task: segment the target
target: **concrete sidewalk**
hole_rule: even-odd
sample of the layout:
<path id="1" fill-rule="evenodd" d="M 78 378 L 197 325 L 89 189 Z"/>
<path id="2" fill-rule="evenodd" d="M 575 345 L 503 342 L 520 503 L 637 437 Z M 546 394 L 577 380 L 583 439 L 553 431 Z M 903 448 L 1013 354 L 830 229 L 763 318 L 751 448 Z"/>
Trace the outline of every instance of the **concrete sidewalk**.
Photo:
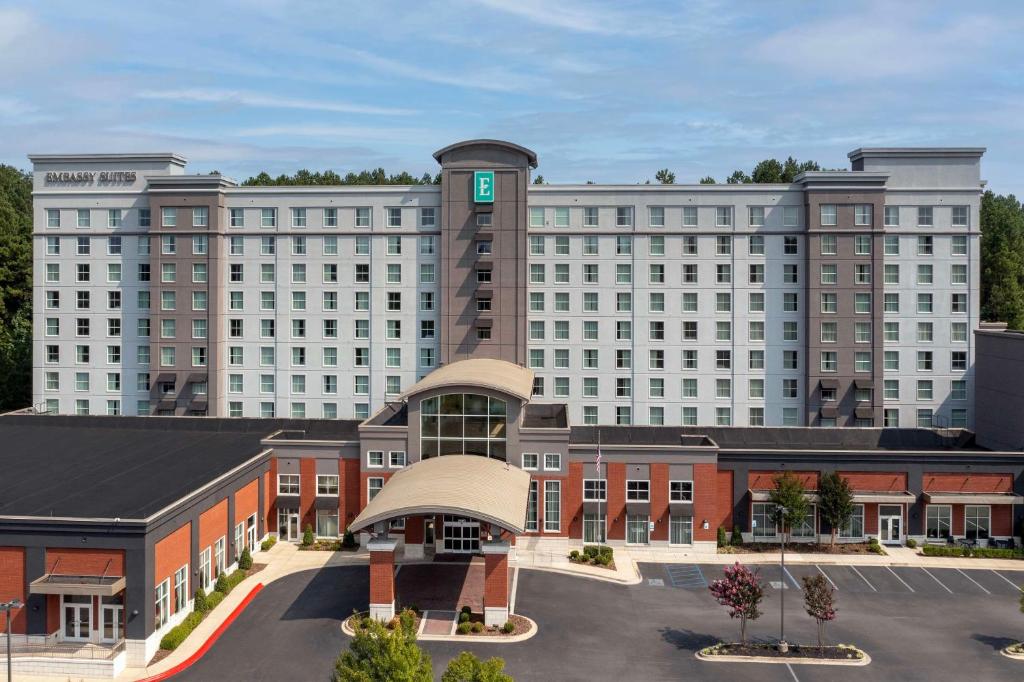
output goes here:
<path id="1" fill-rule="evenodd" d="M 638 584 L 642 580 L 633 557 L 625 548 L 614 547 L 614 557 L 615 569 L 573 563 L 568 558 L 568 552 L 557 549 L 524 549 L 516 547 L 516 565 L 521 568 L 550 571 L 621 584 Z"/>

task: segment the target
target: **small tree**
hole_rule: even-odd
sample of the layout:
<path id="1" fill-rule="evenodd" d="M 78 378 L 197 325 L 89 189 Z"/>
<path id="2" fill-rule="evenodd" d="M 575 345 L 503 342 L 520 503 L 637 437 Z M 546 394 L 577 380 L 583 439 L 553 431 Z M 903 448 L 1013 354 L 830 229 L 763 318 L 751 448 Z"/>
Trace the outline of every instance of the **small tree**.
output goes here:
<path id="1" fill-rule="evenodd" d="M 829 524 L 831 531 L 830 545 L 834 547 L 838 530 L 849 523 L 854 511 L 853 491 L 848 480 L 833 471 L 822 476 L 819 483 L 819 500 L 818 507 L 822 518 Z"/>
<path id="2" fill-rule="evenodd" d="M 727 545 L 727 536 L 725 528 L 720 525 L 717 530 L 717 547 L 723 547 Z"/>
<path id="3" fill-rule="evenodd" d="M 206 592 L 201 588 L 199 588 L 194 595 L 194 611 L 198 613 L 204 613 L 210 610 Z"/>
<path id="4" fill-rule="evenodd" d="M 311 524 L 306 524 L 303 534 L 302 543 L 303 546 L 310 546 L 314 544 L 315 538 L 313 530 Z"/>
<path id="5" fill-rule="evenodd" d="M 746 628 L 748 620 L 756 620 L 761 614 L 758 607 L 764 596 L 764 591 L 756 570 L 752 571 L 738 562 L 732 566 L 724 568 L 724 578 L 713 581 L 709 588 L 712 594 L 719 604 L 730 608 L 729 614 L 731 618 L 740 618 L 741 643 L 746 645 Z"/>
<path id="6" fill-rule="evenodd" d="M 226 596 L 231 591 L 231 587 L 228 582 L 226 573 L 221 571 L 216 580 L 214 590 Z"/>
<path id="7" fill-rule="evenodd" d="M 249 570 L 252 566 L 253 562 L 251 554 L 249 548 L 244 548 L 239 558 L 238 563 L 239 569 L 244 570 Z"/>
<path id="8" fill-rule="evenodd" d="M 776 506 L 776 520 L 782 524 L 783 541 L 788 540 L 788 534 L 791 530 L 793 525 L 803 523 L 808 510 L 808 504 L 806 496 L 806 490 L 800 479 L 789 470 L 774 478 L 775 488 L 769 492 L 769 501 Z M 784 514 L 780 512 L 782 508 L 786 510 Z"/>
<path id="9" fill-rule="evenodd" d="M 828 583 L 823 575 L 806 576 L 802 577 L 804 590 L 805 608 L 807 613 L 816 620 L 818 631 L 818 647 L 824 647 L 824 632 L 826 623 L 835 619 L 836 613 L 834 598 L 834 588 Z"/>
<path id="10" fill-rule="evenodd" d="M 512 677 L 504 672 L 505 661 L 498 657 L 492 657 L 484 661 L 477 658 L 474 654 L 464 651 L 450 661 L 448 666 L 441 678 L 441 682 L 514 682 Z"/>
<path id="11" fill-rule="evenodd" d="M 675 184 L 676 177 L 674 173 L 667 168 L 657 170 L 655 177 L 656 181 L 661 184 Z"/>
<path id="12" fill-rule="evenodd" d="M 416 644 L 416 634 L 412 619 L 400 617 L 397 628 L 390 629 L 374 619 L 367 619 L 365 626 L 357 630 L 348 650 L 342 653 L 336 661 L 333 676 L 334 682 L 433 682 L 432 658 Z"/>
<path id="13" fill-rule="evenodd" d="M 730 540 L 730 544 L 737 546 L 743 545 L 743 540 L 742 533 L 740 529 L 739 525 L 734 525 L 732 531 Z"/>

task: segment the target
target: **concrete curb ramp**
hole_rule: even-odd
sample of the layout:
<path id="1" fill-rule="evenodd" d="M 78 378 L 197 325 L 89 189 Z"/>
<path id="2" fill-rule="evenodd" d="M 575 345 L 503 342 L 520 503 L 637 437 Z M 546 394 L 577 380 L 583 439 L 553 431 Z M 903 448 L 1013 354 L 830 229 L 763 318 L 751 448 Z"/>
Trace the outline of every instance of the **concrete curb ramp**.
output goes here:
<path id="1" fill-rule="evenodd" d="M 752 656 L 706 655 L 699 651 L 694 655 L 698 660 L 709 662 L 756 663 L 794 664 L 805 665 L 850 666 L 865 666 L 871 663 L 872 659 L 867 653 L 862 650 L 857 649 L 863 656 L 859 659 L 821 659 L 813 658 Z"/>

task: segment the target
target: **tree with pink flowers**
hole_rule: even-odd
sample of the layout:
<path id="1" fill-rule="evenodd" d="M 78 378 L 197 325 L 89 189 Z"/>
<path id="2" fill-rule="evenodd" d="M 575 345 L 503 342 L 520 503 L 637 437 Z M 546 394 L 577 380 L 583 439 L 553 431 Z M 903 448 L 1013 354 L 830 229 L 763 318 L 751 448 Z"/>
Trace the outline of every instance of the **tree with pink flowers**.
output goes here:
<path id="1" fill-rule="evenodd" d="M 806 612 L 815 619 L 818 627 L 818 646 L 823 648 L 825 624 L 835 619 L 836 613 L 833 587 L 828 583 L 823 575 L 803 576 L 805 605 Z"/>
<path id="2" fill-rule="evenodd" d="M 724 578 L 713 581 L 709 588 L 718 603 L 731 609 L 729 614 L 731 618 L 740 618 L 741 644 L 746 644 L 746 629 L 748 620 L 756 620 L 760 615 L 759 606 L 764 596 L 764 590 L 756 570 L 752 571 L 737 561 L 733 566 L 724 567 Z"/>

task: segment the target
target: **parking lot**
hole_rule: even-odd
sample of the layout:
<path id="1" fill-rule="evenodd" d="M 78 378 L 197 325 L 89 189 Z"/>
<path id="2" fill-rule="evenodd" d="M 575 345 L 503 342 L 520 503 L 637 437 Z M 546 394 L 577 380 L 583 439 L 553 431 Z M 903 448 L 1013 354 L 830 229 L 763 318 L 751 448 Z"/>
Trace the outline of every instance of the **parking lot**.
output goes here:
<path id="1" fill-rule="evenodd" d="M 757 564 L 759 574 L 771 589 L 802 589 L 802 579 L 806 576 L 823 575 L 839 594 L 895 594 L 914 595 L 926 599 L 947 598 L 951 595 L 991 597 L 1003 600 L 1009 597 L 1019 598 L 1024 581 L 1024 570 L 961 569 L 952 568 L 893 567 L 815 564 L 787 565 L 783 574 L 778 565 Z M 641 571 L 647 586 L 686 589 L 705 589 L 709 583 L 723 575 L 721 566 L 693 564 L 641 564 Z"/>

